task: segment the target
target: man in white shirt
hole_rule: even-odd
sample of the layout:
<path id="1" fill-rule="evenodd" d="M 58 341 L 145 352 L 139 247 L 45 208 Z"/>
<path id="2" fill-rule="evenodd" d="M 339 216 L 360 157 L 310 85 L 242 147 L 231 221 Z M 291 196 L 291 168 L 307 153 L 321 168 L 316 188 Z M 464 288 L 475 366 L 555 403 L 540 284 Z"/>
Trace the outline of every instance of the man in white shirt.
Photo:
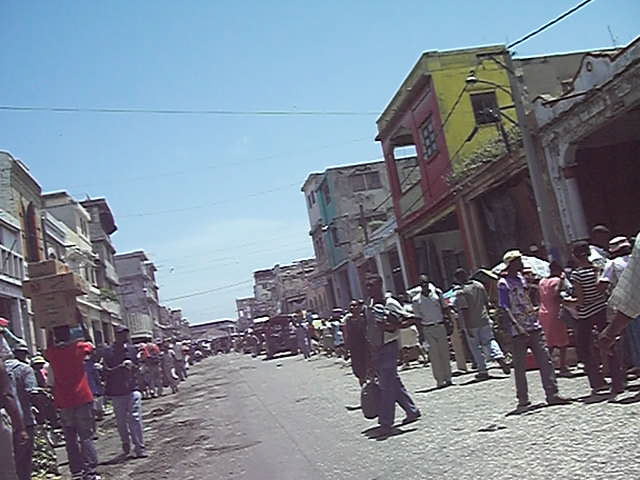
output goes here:
<path id="1" fill-rule="evenodd" d="M 608 302 L 609 306 L 614 309 L 616 313 L 608 327 L 603 330 L 600 336 L 600 348 L 606 352 L 609 352 L 615 344 L 618 337 L 632 320 L 636 318 L 640 318 L 640 295 L 637 294 L 640 289 L 640 233 L 636 238 L 634 246 L 627 266 L 622 273 L 615 288 L 613 290 Z"/>
<path id="2" fill-rule="evenodd" d="M 452 385 L 452 375 L 448 337 L 445 325 L 445 308 L 442 298 L 442 291 L 429 282 L 427 275 L 421 275 L 419 279 L 421 292 L 414 297 L 412 302 L 414 314 L 419 320 L 420 327 L 429 346 L 428 352 L 433 374 L 439 389 Z"/>

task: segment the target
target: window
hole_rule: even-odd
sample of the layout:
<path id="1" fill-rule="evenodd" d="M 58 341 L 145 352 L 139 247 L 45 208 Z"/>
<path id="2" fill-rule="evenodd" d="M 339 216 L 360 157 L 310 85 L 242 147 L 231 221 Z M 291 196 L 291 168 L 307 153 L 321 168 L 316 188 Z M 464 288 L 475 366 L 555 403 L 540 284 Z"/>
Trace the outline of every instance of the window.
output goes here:
<path id="1" fill-rule="evenodd" d="M 312 189 L 310 196 L 312 205 L 313 204 L 317 203 L 316 202 L 315 195 L 315 193 Z"/>
<path id="2" fill-rule="evenodd" d="M 496 94 L 493 92 L 487 92 L 485 93 L 471 94 L 471 101 L 476 122 L 477 125 L 482 125 L 495 123 L 498 119 Z"/>
<path id="3" fill-rule="evenodd" d="M 350 185 L 352 190 L 355 192 L 363 191 L 366 190 L 366 187 L 364 175 L 360 174 L 356 174 L 358 175 L 351 175 L 349 178 Z"/>
<path id="4" fill-rule="evenodd" d="M 328 183 L 326 181 L 322 183 L 321 190 L 323 197 L 324 195 L 324 200 L 326 204 L 330 204 L 331 200 Z"/>
<path id="5" fill-rule="evenodd" d="M 380 179 L 380 176 L 378 172 L 370 172 L 365 174 L 366 183 L 369 190 L 373 189 L 377 189 L 382 187 Z"/>
<path id="6" fill-rule="evenodd" d="M 430 116 L 426 121 L 421 130 L 422 134 L 424 150 L 424 158 L 429 159 L 438 152 L 437 143 L 437 137 L 433 125 L 432 119 Z"/>
<path id="7" fill-rule="evenodd" d="M 365 173 L 354 174 L 349 177 L 350 186 L 354 192 L 358 192 L 362 191 L 375 189 L 382 188 L 379 172 L 369 172 Z"/>
<path id="8" fill-rule="evenodd" d="M 338 231 L 336 227 L 331 227 L 331 230 L 332 238 L 334 246 L 337 246 L 339 243 Z"/>
<path id="9" fill-rule="evenodd" d="M 307 196 L 307 200 L 308 208 L 311 209 L 312 207 L 311 196 L 309 195 Z"/>

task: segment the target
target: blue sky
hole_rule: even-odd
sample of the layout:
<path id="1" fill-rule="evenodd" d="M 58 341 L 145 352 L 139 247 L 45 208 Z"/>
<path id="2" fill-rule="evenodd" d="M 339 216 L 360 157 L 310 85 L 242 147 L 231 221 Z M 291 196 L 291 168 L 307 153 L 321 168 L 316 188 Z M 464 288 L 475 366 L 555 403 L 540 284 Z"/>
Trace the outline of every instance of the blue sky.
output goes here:
<path id="1" fill-rule="evenodd" d="M 575 0 L 398 1 L 364 0 L 314 2 L 300 1 L 55 1 L 4 0 L 0 5 L 0 105 L 255 110 L 341 110 L 373 112 L 382 110 L 423 50 L 458 48 L 513 41 L 579 2 Z M 129 115 L 84 113 L 0 112 L 0 147 L 25 162 L 46 191 L 65 189 L 78 198 L 105 196 L 114 211 L 119 229 L 113 238 L 119 251 L 145 249 L 158 265 L 161 300 L 249 280 L 254 270 L 312 255 L 305 204 L 299 188 L 310 171 L 320 171 L 330 165 L 367 161 L 381 157 L 375 141 L 375 116 L 333 117 L 248 117 Z M 638 36 L 639 0 L 596 0 L 577 13 L 516 49 L 521 56 L 612 46 L 609 26 L 620 46 Z M 234 298 L 251 295 L 250 283 L 169 304 L 182 309 L 193 323 L 235 315 Z"/>

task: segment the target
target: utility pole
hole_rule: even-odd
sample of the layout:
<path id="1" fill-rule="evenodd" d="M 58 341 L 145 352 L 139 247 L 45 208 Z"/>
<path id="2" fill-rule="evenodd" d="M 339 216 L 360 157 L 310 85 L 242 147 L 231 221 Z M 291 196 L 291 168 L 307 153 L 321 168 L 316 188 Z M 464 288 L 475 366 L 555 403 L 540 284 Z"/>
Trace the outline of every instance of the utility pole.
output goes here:
<path id="1" fill-rule="evenodd" d="M 522 94 L 519 81 L 515 73 L 514 66 L 510 52 L 505 50 L 504 54 L 507 72 L 510 80 L 512 96 L 522 136 L 526 157 L 527 164 L 530 176 L 546 250 L 547 255 L 559 260 L 560 251 L 554 234 L 555 230 L 552 223 L 554 220 L 553 209 L 551 205 L 552 199 L 547 195 L 542 166 L 538 159 L 534 142 L 527 121 L 525 108 L 522 99 Z"/>

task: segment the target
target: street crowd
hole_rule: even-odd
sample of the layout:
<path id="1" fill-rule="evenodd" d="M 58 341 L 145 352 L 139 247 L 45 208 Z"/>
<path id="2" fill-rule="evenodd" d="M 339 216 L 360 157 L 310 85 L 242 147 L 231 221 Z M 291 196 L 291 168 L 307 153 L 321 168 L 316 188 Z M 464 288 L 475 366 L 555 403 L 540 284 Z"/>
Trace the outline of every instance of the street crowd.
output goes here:
<path id="1" fill-rule="evenodd" d="M 475 368 L 477 382 L 489 379 L 488 364 L 494 361 L 505 374 L 514 374 L 518 413 L 531 407 L 526 372 L 533 367 L 538 369 L 548 405 L 571 403 L 559 393 L 557 376 L 577 376 L 581 372 L 571 368 L 579 364 L 587 377 L 591 395 L 617 395 L 625 391 L 628 379 L 640 376 L 640 238 L 613 237 L 604 225 L 593 228 L 591 241 L 576 242 L 571 249 L 572 257 L 565 267 L 556 262 L 547 263 L 544 276 L 531 267 L 542 262 L 515 250 L 505 252 L 502 264 L 491 271 L 481 270 L 470 276 L 463 268 L 457 269 L 452 287 L 444 293 L 425 275 L 421 275 L 417 286 L 400 295 L 383 292 L 381 277 L 371 273 L 366 283 L 367 298 L 352 301 L 346 314 L 336 309 L 330 319 L 319 319 L 315 313 L 299 311 L 294 314 L 292 324 L 300 352 L 308 359 L 314 353 L 341 356 L 350 361 L 353 372 L 362 387 L 362 408 L 367 418 L 378 418 L 381 437 L 393 433 L 396 402 L 405 412 L 404 425 L 417 420 L 422 416 L 399 376 L 398 367 L 422 357 L 425 365 L 429 364 L 438 389 L 453 385 L 453 378 Z M 260 344 L 259 336 L 249 332 L 254 347 Z M 451 370 L 452 355 L 458 371 Z"/>
<path id="2" fill-rule="evenodd" d="M 128 457 L 143 458 L 147 456 L 143 432 L 142 415 L 142 399 L 162 396 L 167 387 L 172 394 L 178 391 L 180 382 L 187 378 L 187 366 L 202 357 L 202 346 L 192 342 L 167 339 L 131 344 L 127 327 L 116 327 L 114 342 L 110 345 L 94 346 L 84 326 L 81 312 L 77 311 L 78 327 L 64 326 L 55 327 L 48 332 L 47 347 L 44 352 L 30 358 L 26 343 L 12 333 L 6 320 L 0 318 L 0 414 L 0 480 L 28 480 L 32 478 L 35 434 L 44 433 L 54 448 L 56 432 L 61 431 L 68 458 L 70 472 L 73 479 L 95 480 L 100 478 L 96 471 L 98 464 L 98 453 L 94 442 L 96 438 L 96 422 L 104 417 L 106 404 L 110 405 L 115 418 L 122 447 L 122 455 L 110 462 L 124 461 Z"/>
<path id="3" fill-rule="evenodd" d="M 572 246 L 572 259 L 566 267 L 551 261 L 543 278 L 533 266 L 541 262 L 514 249 L 506 252 L 499 267 L 470 274 L 462 268 L 456 270 L 453 285 L 445 293 L 424 274 L 420 276 L 418 285 L 399 296 L 383 291 L 381 277 L 370 273 L 366 283 L 366 298 L 352 300 L 346 313 L 336 310 L 330 319 L 321 319 L 311 312 L 296 311 L 286 332 L 294 341 L 294 351 L 309 359 L 315 353 L 348 359 L 362 389 L 361 406 L 366 418 L 377 418 L 381 437 L 394 432 L 396 403 L 405 411 L 404 425 L 417 421 L 423 415 L 402 383 L 398 367 L 422 359 L 423 364 L 430 367 L 438 389 L 452 386 L 454 377 L 475 369 L 477 382 L 490 379 L 489 364 L 495 361 L 504 374 L 514 373 L 518 412 L 530 408 L 526 369 L 538 368 L 547 404 L 556 405 L 572 402 L 559 393 L 557 377 L 578 374 L 572 367 L 581 363 L 592 395 L 617 395 L 625 391 L 628 377 L 640 374 L 640 238 L 612 237 L 606 226 L 595 227 L 590 242 L 578 242 Z M 59 326 L 48 331 L 47 349 L 30 358 L 26 343 L 12 333 L 6 320 L 0 318 L 0 403 L 2 418 L 0 425 L 0 480 L 30 480 L 35 432 L 62 430 L 72 479 L 97 480 L 98 453 L 95 446 L 96 422 L 105 415 L 105 404 L 111 405 L 122 447 L 121 459 L 147 457 L 142 424 L 142 399 L 162 396 L 166 387 L 174 394 L 187 376 L 187 366 L 210 352 L 212 346 L 173 338 L 132 345 L 127 327 L 117 327 L 113 344 L 94 347 L 85 328 L 81 312 L 77 311 L 77 327 Z M 265 337 L 251 329 L 236 339 L 236 350 L 248 346 L 256 357 L 261 350 Z M 230 349 L 230 339 L 226 339 L 224 351 Z M 455 360 L 457 371 L 452 371 L 451 358 Z"/>

